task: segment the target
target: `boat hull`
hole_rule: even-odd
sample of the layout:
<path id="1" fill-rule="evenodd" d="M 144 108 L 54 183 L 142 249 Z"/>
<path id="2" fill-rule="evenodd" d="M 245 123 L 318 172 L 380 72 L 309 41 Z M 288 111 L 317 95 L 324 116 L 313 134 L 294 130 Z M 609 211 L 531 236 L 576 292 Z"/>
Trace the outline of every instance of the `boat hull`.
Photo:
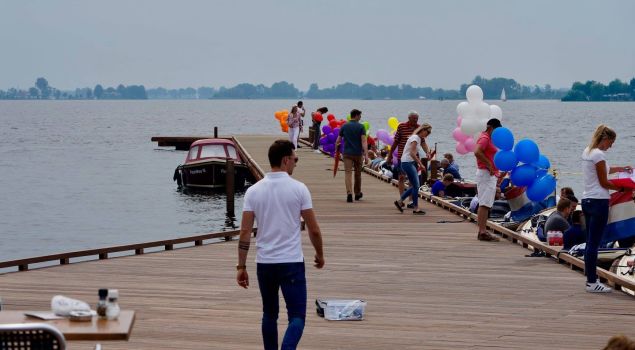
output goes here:
<path id="1" fill-rule="evenodd" d="M 220 189 L 226 187 L 226 161 L 212 161 L 182 165 L 177 168 L 181 181 L 180 186 L 191 189 Z M 235 189 L 243 189 L 249 176 L 249 170 L 245 164 L 234 164 L 234 185 Z"/>

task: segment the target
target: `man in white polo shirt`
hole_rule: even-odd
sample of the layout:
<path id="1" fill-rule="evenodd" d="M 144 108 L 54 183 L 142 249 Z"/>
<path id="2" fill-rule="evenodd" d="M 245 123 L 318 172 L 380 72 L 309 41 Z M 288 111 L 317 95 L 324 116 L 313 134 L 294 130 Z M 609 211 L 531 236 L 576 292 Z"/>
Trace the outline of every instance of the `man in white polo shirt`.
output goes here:
<path id="1" fill-rule="evenodd" d="M 258 282 L 263 304 L 262 333 L 265 349 L 278 349 L 277 323 L 279 308 L 279 299 L 278 290 L 281 289 L 286 303 L 289 322 L 283 340 L 281 349 L 296 349 L 302 335 L 305 323 L 307 295 L 304 260 L 300 231 L 300 216 L 304 219 L 311 242 L 315 249 L 314 266 L 320 270 L 324 265 L 321 232 L 312 208 L 311 195 L 306 185 L 290 177 L 298 161 L 292 142 L 285 140 L 277 140 L 269 147 L 268 156 L 272 171 L 261 180 L 247 190 L 244 199 L 240 236 L 238 248 L 237 284 L 246 289 L 249 285 L 246 262 L 254 220 L 258 222 L 258 231 L 256 240 L 257 252 L 256 260 Z"/>

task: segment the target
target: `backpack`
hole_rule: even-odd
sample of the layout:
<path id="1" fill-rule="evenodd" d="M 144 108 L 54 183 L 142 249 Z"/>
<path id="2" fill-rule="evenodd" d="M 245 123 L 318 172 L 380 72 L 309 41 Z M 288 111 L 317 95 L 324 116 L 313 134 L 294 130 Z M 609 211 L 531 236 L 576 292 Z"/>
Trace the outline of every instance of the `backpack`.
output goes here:
<path id="1" fill-rule="evenodd" d="M 546 242 L 546 238 L 545 225 L 548 218 L 547 216 L 540 214 L 535 216 L 531 219 L 532 223 L 532 227 L 536 227 L 536 234 L 538 238 L 541 242 Z"/>

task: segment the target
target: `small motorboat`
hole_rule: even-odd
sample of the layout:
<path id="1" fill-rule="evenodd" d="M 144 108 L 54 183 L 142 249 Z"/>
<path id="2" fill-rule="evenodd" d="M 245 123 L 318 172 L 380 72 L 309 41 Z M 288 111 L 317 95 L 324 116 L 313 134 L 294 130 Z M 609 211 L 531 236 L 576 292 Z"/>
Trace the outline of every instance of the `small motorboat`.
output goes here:
<path id="1" fill-rule="evenodd" d="M 252 176 L 247 165 L 237 152 L 236 147 L 233 141 L 229 139 L 213 138 L 215 139 L 204 139 L 198 140 L 192 143 L 187 154 L 184 164 L 178 166 L 175 170 L 173 180 L 176 181 L 179 188 L 198 189 L 204 190 L 225 188 L 226 180 L 226 169 L 228 160 L 233 160 L 234 164 L 234 184 L 236 189 L 240 189 L 244 187 L 247 180 L 253 182 Z"/>

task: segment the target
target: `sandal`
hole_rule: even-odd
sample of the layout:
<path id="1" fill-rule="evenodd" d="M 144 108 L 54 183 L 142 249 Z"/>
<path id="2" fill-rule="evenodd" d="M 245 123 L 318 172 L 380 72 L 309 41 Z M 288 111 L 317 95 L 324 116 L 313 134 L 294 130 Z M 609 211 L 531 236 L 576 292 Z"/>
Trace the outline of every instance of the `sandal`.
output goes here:
<path id="1" fill-rule="evenodd" d="M 423 210 L 419 210 L 417 211 L 413 211 L 413 214 L 416 215 L 424 215 L 427 213 Z"/>
<path id="2" fill-rule="evenodd" d="M 399 202 L 400 201 L 395 201 L 394 204 L 401 213 L 403 213 L 404 210 L 403 209 Z"/>
<path id="3" fill-rule="evenodd" d="M 477 239 L 481 241 L 496 242 L 500 241 L 500 239 L 499 238 L 494 236 L 489 233 L 485 232 L 486 233 L 479 233 L 477 237 Z"/>

